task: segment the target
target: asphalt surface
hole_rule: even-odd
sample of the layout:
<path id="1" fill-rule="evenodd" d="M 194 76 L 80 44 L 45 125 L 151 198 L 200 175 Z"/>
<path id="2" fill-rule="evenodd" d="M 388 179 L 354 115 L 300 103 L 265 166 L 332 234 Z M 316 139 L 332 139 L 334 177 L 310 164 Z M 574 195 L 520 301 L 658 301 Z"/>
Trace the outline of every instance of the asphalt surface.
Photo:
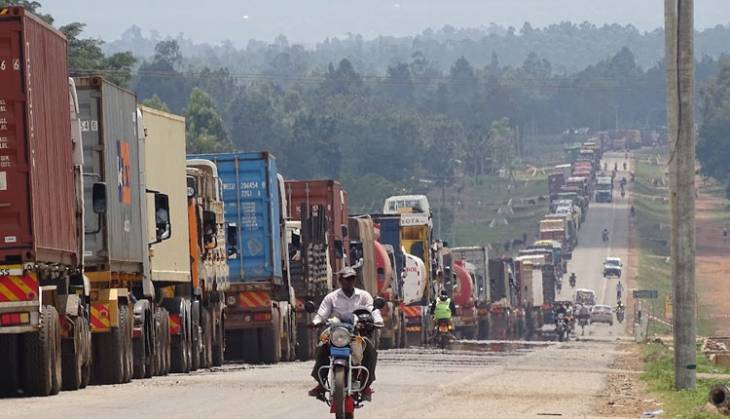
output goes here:
<path id="1" fill-rule="evenodd" d="M 594 400 L 606 391 L 606 378 L 612 362 L 619 353 L 616 338 L 624 332 L 616 322 L 613 327 L 594 325 L 578 342 L 574 338 L 567 342 L 480 342 L 458 343 L 449 351 L 418 348 L 384 351 L 380 353 L 373 402 L 356 411 L 356 418 L 507 418 L 552 416 L 571 417 L 591 417 Z M 229 365 L 216 369 L 137 381 L 121 386 L 94 386 L 78 392 L 63 392 L 58 396 L 36 399 L 20 398 L 0 400 L 0 416 L 10 418 L 99 417 L 112 418 L 147 417 L 184 418 L 218 417 L 277 418 L 302 418 L 331 417 L 327 405 L 305 395 L 314 384 L 309 375 L 311 363 L 294 362 L 270 366 Z M 568 269 L 577 275 L 578 287 L 595 289 L 601 302 L 613 305 L 615 301 L 615 280 L 602 279 L 602 262 L 607 255 L 627 258 L 628 202 L 619 198 L 613 204 L 593 204 L 580 232 L 579 243 Z M 600 233 L 606 225 L 611 231 L 611 242 L 604 245 Z M 561 296 L 573 298 L 567 279 Z"/>

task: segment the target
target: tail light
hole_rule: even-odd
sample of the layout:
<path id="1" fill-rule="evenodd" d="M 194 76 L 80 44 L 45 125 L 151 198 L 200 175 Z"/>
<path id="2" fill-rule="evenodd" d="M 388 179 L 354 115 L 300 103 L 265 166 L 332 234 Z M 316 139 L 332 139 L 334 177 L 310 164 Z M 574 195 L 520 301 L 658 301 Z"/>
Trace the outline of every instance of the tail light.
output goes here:
<path id="1" fill-rule="evenodd" d="M 271 321 L 273 315 L 269 312 L 257 312 L 252 315 L 253 321 L 259 321 L 257 322 L 266 321 Z"/>
<path id="2" fill-rule="evenodd" d="M 30 323 L 30 314 L 27 312 L 17 312 L 13 313 L 5 313 L 0 316 L 0 327 L 16 326 L 21 325 L 26 325 Z"/>

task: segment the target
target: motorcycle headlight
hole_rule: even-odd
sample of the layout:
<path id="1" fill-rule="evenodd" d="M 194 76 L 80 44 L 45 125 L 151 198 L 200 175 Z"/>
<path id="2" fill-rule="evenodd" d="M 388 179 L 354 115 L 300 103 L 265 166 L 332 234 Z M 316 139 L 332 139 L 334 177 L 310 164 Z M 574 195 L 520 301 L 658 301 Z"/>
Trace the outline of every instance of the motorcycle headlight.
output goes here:
<path id="1" fill-rule="evenodd" d="M 336 347 L 344 347 L 350 344 L 351 340 L 351 336 L 350 332 L 344 329 L 340 328 L 333 330 L 330 334 L 330 344 Z"/>

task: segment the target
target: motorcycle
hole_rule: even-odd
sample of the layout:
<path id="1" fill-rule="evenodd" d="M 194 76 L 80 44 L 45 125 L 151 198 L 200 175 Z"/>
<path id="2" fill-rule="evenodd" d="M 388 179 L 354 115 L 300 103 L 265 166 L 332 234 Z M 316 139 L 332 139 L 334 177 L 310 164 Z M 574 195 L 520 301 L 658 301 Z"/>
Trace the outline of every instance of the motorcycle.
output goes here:
<path id="1" fill-rule="evenodd" d="M 558 313 L 556 317 L 556 332 L 558 337 L 558 341 L 562 342 L 568 339 L 569 335 L 569 325 L 565 313 Z"/>
<path id="2" fill-rule="evenodd" d="M 335 318 L 328 320 L 325 330 L 320 335 L 320 343 L 329 346 L 330 360 L 329 364 L 320 367 L 318 376 L 324 392 L 319 399 L 330 405 L 330 412 L 335 414 L 336 419 L 347 419 L 354 418 L 354 410 L 362 407 L 366 399 L 361 393 L 369 381 L 370 371 L 365 367 L 361 365 L 364 351 L 364 345 L 371 344 L 363 338 L 373 335 L 372 334 L 376 327 L 371 310 L 364 307 L 356 310 L 348 317 L 341 319 Z M 378 296 L 373 303 L 374 309 L 380 309 L 385 306 L 385 301 Z M 311 313 L 315 311 L 314 303 L 307 302 L 306 311 Z"/>
<path id="3" fill-rule="evenodd" d="M 602 234 L 602 240 L 604 243 L 609 241 L 609 233 L 607 231 L 603 231 Z"/>
<path id="4" fill-rule="evenodd" d="M 560 294 L 562 290 L 562 281 L 560 280 L 556 280 L 555 283 L 556 290 L 558 294 Z"/>
<path id="5" fill-rule="evenodd" d="M 571 288 L 575 288 L 577 283 L 577 280 L 575 274 L 572 274 L 569 279 L 569 283 Z"/>
<path id="6" fill-rule="evenodd" d="M 621 323 L 623 322 L 625 313 L 623 312 L 625 311 L 623 306 L 619 306 L 616 310 L 616 317 L 618 322 Z"/>
<path id="7" fill-rule="evenodd" d="M 451 322 L 447 319 L 439 319 L 436 326 L 435 330 L 434 341 L 438 348 L 443 350 L 448 348 L 450 344 L 452 338 L 451 329 Z"/>

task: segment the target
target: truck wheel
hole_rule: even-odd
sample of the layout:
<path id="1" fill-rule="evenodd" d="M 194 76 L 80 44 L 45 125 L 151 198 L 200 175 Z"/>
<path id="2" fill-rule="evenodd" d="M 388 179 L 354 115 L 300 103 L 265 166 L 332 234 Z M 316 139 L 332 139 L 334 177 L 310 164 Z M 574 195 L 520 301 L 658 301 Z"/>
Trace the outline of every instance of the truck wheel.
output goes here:
<path id="1" fill-rule="evenodd" d="M 55 330 L 51 322 L 58 316 L 54 316 L 55 311 L 55 307 L 51 306 L 44 306 L 41 315 L 41 327 L 37 332 L 31 333 L 27 333 L 22 336 L 23 343 L 24 363 L 22 370 L 23 374 L 23 387 L 25 394 L 33 396 L 46 396 L 52 393 L 54 380 L 53 363 L 55 338 L 52 334 Z"/>
<path id="2" fill-rule="evenodd" d="M 289 322 L 288 317 L 284 319 L 283 328 L 281 336 L 281 362 L 287 362 L 292 361 L 292 355 L 295 351 L 291 344 L 292 332 L 289 326 Z"/>
<path id="3" fill-rule="evenodd" d="M 209 310 L 204 308 L 201 311 L 202 338 L 203 342 L 202 355 L 200 366 L 202 368 L 210 368 L 212 365 L 213 337 L 213 328 L 212 317 L 209 312 Z"/>
<path id="4" fill-rule="evenodd" d="M 161 346 L 160 355 L 160 375 L 165 376 L 169 374 L 171 366 L 171 338 L 169 332 L 169 314 L 166 309 L 161 309 L 161 319 L 162 319 L 160 335 Z"/>
<path id="5" fill-rule="evenodd" d="M 93 366 L 92 351 L 92 340 L 89 321 L 87 318 L 81 318 L 83 350 L 83 365 L 81 371 L 81 384 L 80 388 L 85 388 L 90 384 L 91 380 Z"/>
<path id="6" fill-rule="evenodd" d="M 68 391 L 78 390 L 81 386 L 82 380 L 82 369 L 84 364 L 83 353 L 81 345 L 82 333 L 82 329 L 81 318 L 75 318 L 73 324 L 73 337 L 62 339 L 62 374 L 63 390 Z"/>
<path id="7" fill-rule="evenodd" d="M 305 361 L 311 359 L 312 355 L 310 347 L 311 336 L 312 332 L 305 326 L 301 325 L 297 327 L 297 337 L 298 343 L 296 349 L 296 359 L 301 361 Z"/>
<path id="8" fill-rule="evenodd" d="M 200 351 L 202 338 L 201 333 L 201 325 L 193 319 L 193 317 L 191 314 L 190 353 L 190 371 L 197 371 L 200 367 L 201 359 L 201 355 Z"/>
<path id="9" fill-rule="evenodd" d="M 183 327 L 180 335 L 173 335 L 171 339 L 171 358 L 170 371 L 174 373 L 184 373 L 189 372 L 189 366 L 187 338 L 185 327 Z"/>
<path id="10" fill-rule="evenodd" d="M 57 311 L 54 306 L 51 312 L 50 337 L 53 343 L 51 347 L 52 349 L 52 384 L 51 395 L 57 394 L 61 391 L 63 377 L 62 376 L 62 355 L 59 316 Z"/>
<path id="11" fill-rule="evenodd" d="M 149 331 L 146 322 L 146 314 L 142 324 L 140 337 L 133 339 L 132 347 L 133 351 L 133 379 L 142 379 L 146 377 L 148 368 L 147 367 L 146 345 L 147 339 L 147 334 Z"/>
<path id="12" fill-rule="evenodd" d="M 267 364 L 276 364 L 281 358 L 282 349 L 281 346 L 281 331 L 279 327 L 278 311 L 272 311 L 272 319 L 271 326 L 266 328 L 260 328 L 259 331 L 260 358 L 261 362 Z"/>
<path id="13" fill-rule="evenodd" d="M 217 367 L 222 365 L 224 358 L 224 352 L 228 342 L 224 341 L 226 336 L 223 325 L 223 320 L 221 319 L 216 323 L 215 319 L 211 319 L 214 330 L 216 330 L 216 334 L 219 340 L 214 340 L 212 348 L 212 365 Z"/>
<path id="14" fill-rule="evenodd" d="M 92 341 L 94 349 L 94 380 L 96 384 L 120 384 L 123 380 L 124 370 L 123 347 L 124 343 L 123 334 L 123 328 L 121 324 L 121 310 L 120 312 L 120 324 L 118 328 L 113 328 L 108 332 L 96 334 L 92 336 Z"/>
<path id="15" fill-rule="evenodd" d="M 19 340 L 19 335 L 9 334 L 0 334 L 0 371 L 4 372 L 0 377 L 0 396 L 15 396 L 18 392 L 20 383 L 19 382 L 18 370 L 19 354 L 18 348 Z"/>
<path id="16" fill-rule="evenodd" d="M 123 327 L 122 344 L 123 373 L 122 382 L 127 383 L 131 381 L 134 371 L 132 341 L 132 334 L 131 325 L 133 320 L 130 317 L 130 307 L 127 305 L 121 305 L 119 308 L 119 314 L 120 328 Z"/>

